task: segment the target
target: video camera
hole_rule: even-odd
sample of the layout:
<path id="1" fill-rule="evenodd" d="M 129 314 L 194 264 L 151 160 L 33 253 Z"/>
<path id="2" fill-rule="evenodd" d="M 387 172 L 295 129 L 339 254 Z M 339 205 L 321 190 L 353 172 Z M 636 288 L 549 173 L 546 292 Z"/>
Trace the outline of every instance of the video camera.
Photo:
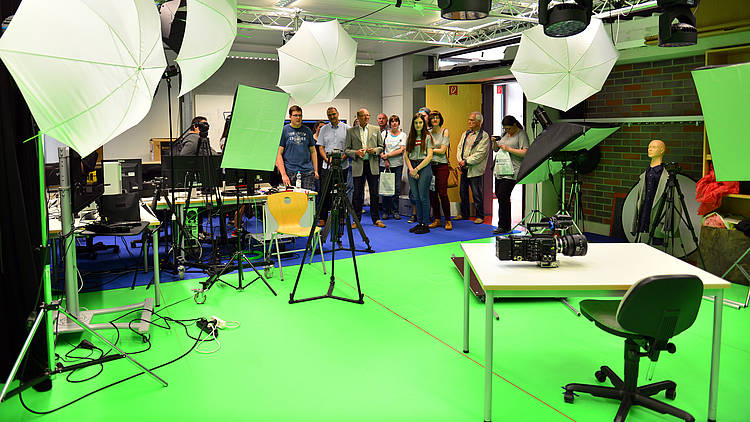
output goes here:
<path id="1" fill-rule="evenodd" d="M 343 151 L 339 149 L 335 149 L 328 153 L 327 152 L 327 156 L 329 160 L 330 167 L 334 169 L 341 169 Z"/>
<path id="2" fill-rule="evenodd" d="M 530 261 L 536 261 L 541 268 L 554 268 L 559 266 L 556 258 L 558 251 L 567 256 L 585 256 L 587 251 L 587 240 L 583 234 L 568 234 L 555 236 L 555 230 L 563 230 L 573 226 L 572 216 L 558 214 L 543 222 L 526 224 L 529 233 L 522 235 L 496 236 L 496 254 L 499 260 Z M 533 229 L 548 230 L 552 232 L 534 233 Z"/>

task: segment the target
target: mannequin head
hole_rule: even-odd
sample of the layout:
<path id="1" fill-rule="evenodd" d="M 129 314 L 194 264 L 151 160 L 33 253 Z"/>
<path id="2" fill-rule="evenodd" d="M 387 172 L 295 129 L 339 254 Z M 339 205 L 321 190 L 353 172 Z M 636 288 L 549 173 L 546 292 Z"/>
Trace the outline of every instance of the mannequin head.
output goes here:
<path id="1" fill-rule="evenodd" d="M 651 166 L 655 166 L 661 164 L 665 151 L 666 147 L 664 142 L 660 140 L 654 140 L 649 143 L 648 148 L 648 156 L 651 161 Z"/>

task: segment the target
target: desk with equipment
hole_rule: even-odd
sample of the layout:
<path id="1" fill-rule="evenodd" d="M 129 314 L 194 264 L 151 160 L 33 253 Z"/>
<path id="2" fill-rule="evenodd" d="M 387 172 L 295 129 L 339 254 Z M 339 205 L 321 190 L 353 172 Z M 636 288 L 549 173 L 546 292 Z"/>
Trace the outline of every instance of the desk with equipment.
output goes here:
<path id="1" fill-rule="evenodd" d="M 266 257 L 270 252 L 270 247 L 266 244 L 271 238 L 271 234 L 277 230 L 278 224 L 266 207 L 266 201 L 271 189 L 259 189 L 256 194 L 248 195 L 246 192 L 236 196 L 236 191 L 232 187 L 228 187 L 225 194 L 221 196 L 221 204 L 225 206 L 246 205 L 263 207 L 262 229 L 261 233 L 249 233 L 251 237 L 263 245 L 263 256 Z M 209 198 L 199 195 L 195 188 L 188 199 L 188 192 L 181 192 L 175 195 L 173 206 L 177 209 L 178 218 L 184 221 L 187 209 L 199 209 L 206 208 L 209 204 L 218 205 L 217 198 Z M 308 227 L 312 225 L 315 212 L 315 200 L 317 193 L 313 191 L 300 190 L 308 195 L 309 199 L 307 208 L 301 220 L 301 224 Z M 169 208 L 166 198 L 160 198 L 156 203 L 156 210 L 165 210 Z M 148 202 L 147 198 L 143 200 Z M 291 236 L 282 236 L 286 238 Z"/>
<path id="2" fill-rule="evenodd" d="M 496 257 L 496 247 L 494 243 L 461 243 L 464 254 L 464 308 L 463 351 L 469 353 L 469 301 L 470 295 L 469 282 L 471 272 L 475 274 L 486 294 L 485 339 L 484 420 L 491 421 L 493 365 L 493 309 L 494 297 L 594 297 L 599 296 L 620 297 L 634 284 L 644 278 L 658 274 L 688 274 L 698 276 L 703 283 L 705 295 L 715 296 L 714 316 L 708 409 L 708 420 L 716 420 L 719 359 L 721 335 L 723 289 L 729 288 L 731 284 L 724 280 L 645 244 L 590 244 L 587 255 L 574 257 L 560 256 L 559 268 L 539 268 L 535 262 L 501 261 Z"/>
<path id="3" fill-rule="evenodd" d="M 65 148 L 60 150 L 60 201 L 59 218 L 48 217 L 49 234 L 62 240 L 65 269 L 65 286 L 66 308 L 69 313 L 90 328 L 95 329 L 113 328 L 113 324 L 91 324 L 92 319 L 96 315 L 142 308 L 141 322 L 130 325 L 143 334 L 148 331 L 151 314 L 155 305 L 159 306 L 160 287 L 159 282 L 158 231 L 160 223 L 148 207 L 141 204 L 136 195 L 133 203 L 131 196 L 117 194 L 103 200 L 100 210 L 102 220 L 98 222 L 75 219 L 74 214 L 81 211 L 104 194 L 105 188 L 101 169 L 93 169 L 84 164 L 86 160 Z M 110 236 L 127 236 L 140 234 L 148 228 L 152 229 L 154 261 L 154 287 L 155 299 L 147 298 L 142 302 L 115 308 L 81 311 L 78 298 L 78 277 L 75 238 L 79 236 L 105 235 Z M 59 333 L 83 330 L 80 326 L 71 321 L 63 314 L 59 314 L 55 325 Z M 128 329 L 128 323 L 114 325 Z"/>

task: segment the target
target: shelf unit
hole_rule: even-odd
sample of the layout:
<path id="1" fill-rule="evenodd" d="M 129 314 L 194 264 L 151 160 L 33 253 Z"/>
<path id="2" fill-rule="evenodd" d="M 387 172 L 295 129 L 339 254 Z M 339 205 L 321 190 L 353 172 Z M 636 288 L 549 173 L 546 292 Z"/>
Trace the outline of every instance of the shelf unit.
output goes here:
<path id="1" fill-rule="evenodd" d="M 720 65 L 750 62 L 750 45 L 743 45 L 732 47 L 708 50 L 705 53 L 705 63 L 707 66 L 714 65 Z M 727 213 L 738 214 L 746 216 L 750 216 L 750 195 L 744 194 L 730 194 L 723 199 L 720 211 Z M 706 131 L 704 126 L 703 143 L 703 158 L 702 175 L 708 174 L 708 166 L 711 161 L 710 147 L 708 141 Z"/>

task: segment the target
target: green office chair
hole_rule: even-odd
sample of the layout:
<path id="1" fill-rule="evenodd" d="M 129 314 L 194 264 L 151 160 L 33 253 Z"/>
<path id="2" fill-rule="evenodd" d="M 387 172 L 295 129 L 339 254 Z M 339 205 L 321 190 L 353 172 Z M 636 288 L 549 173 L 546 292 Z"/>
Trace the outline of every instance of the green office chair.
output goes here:
<path id="1" fill-rule="evenodd" d="M 650 397 L 664 390 L 668 400 L 676 397 L 676 383 L 672 381 L 658 382 L 638 387 L 637 383 L 640 358 L 646 356 L 652 361 L 656 362 L 661 351 L 675 352 L 675 345 L 668 340 L 690 327 L 696 319 L 702 297 L 703 285 L 700 279 L 692 275 L 660 275 L 645 278 L 632 286 L 621 300 L 583 300 L 580 305 L 581 313 L 603 330 L 611 334 L 625 338 L 625 357 L 624 380 L 620 378 L 606 365 L 594 374 L 598 382 L 603 382 L 608 379 L 615 387 L 572 383 L 565 386 L 564 399 L 566 403 L 574 403 L 574 392 L 584 392 L 595 396 L 620 400 L 621 404 L 615 417 L 614 422 L 624 422 L 631 407 L 639 405 L 664 414 L 670 414 L 689 422 L 695 420 L 689 413 Z"/>

